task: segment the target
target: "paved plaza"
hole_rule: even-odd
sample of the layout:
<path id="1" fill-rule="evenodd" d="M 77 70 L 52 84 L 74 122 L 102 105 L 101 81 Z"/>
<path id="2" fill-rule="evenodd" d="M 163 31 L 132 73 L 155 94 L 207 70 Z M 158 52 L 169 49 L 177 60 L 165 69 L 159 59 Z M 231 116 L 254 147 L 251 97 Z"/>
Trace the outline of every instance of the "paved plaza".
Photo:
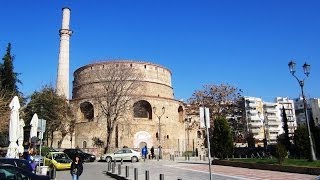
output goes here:
<path id="1" fill-rule="evenodd" d="M 138 168 L 138 180 L 145 180 L 145 171 L 149 171 L 150 180 L 159 180 L 160 174 L 164 174 L 164 180 L 175 180 L 179 179 L 186 180 L 209 180 L 209 167 L 207 163 L 199 161 L 189 161 L 191 162 L 183 161 L 171 161 L 163 160 L 159 161 L 153 160 L 148 160 L 145 162 L 138 162 L 136 163 L 124 162 L 122 166 L 122 176 L 126 175 L 125 174 L 125 166 L 129 166 L 129 179 L 133 180 L 134 176 L 134 168 Z M 256 170 L 252 169 L 212 165 L 212 179 L 217 180 L 249 179 L 256 180 L 264 179 L 277 180 L 287 179 L 296 180 L 302 180 L 315 179 L 316 176 L 301 174 L 279 172 L 262 170 Z M 103 180 L 114 179 L 106 175 L 107 167 L 107 162 L 94 162 L 92 163 L 84 163 L 84 172 L 82 176 L 81 175 L 81 180 Z M 69 171 L 58 171 L 56 180 L 66 180 L 71 179 Z M 117 168 L 118 166 L 116 164 L 116 173 L 118 172 Z M 117 164 L 121 164 L 118 161 Z"/>

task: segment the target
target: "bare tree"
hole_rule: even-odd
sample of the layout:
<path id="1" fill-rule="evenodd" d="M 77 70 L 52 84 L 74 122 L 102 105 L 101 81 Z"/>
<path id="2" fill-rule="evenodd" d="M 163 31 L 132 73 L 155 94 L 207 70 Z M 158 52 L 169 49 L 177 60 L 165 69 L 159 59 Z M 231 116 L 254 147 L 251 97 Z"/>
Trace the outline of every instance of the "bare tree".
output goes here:
<path id="1" fill-rule="evenodd" d="M 70 104 L 66 103 L 65 106 L 66 106 L 64 111 L 62 111 L 66 114 L 62 115 L 64 117 L 60 117 L 62 118 L 62 120 L 58 128 L 57 129 L 61 134 L 60 140 L 58 142 L 58 148 L 61 148 L 62 143 L 65 137 L 68 135 L 70 135 L 71 139 L 73 134 L 74 133 L 75 127 L 75 122 L 76 122 L 74 114 L 72 110 L 71 109 Z M 52 144 L 52 141 L 51 142 Z"/>
<path id="2" fill-rule="evenodd" d="M 209 85 L 204 85 L 202 90 L 198 90 L 193 93 L 192 97 L 188 100 L 190 105 L 190 111 L 199 111 L 199 107 L 204 105 L 210 109 L 210 115 L 212 120 L 213 120 L 218 117 L 226 117 L 232 115 L 237 111 L 239 110 L 239 103 L 241 100 L 241 95 L 242 91 L 236 87 L 226 84 L 222 84 L 218 85 L 214 84 L 207 84 Z M 210 122 L 213 123 L 213 121 Z"/>
<path id="3" fill-rule="evenodd" d="M 97 81 L 102 82 L 96 88 L 100 89 L 102 93 L 96 93 L 93 97 L 99 105 L 101 109 L 101 115 L 103 120 L 106 121 L 106 135 L 105 152 L 109 151 L 113 132 L 119 121 L 126 122 L 128 112 L 132 111 L 134 99 L 138 98 L 137 92 L 142 89 L 143 89 L 140 85 L 140 81 L 141 75 L 138 70 L 131 66 L 127 63 L 112 63 L 105 65 L 103 69 L 98 69 L 95 74 Z"/>

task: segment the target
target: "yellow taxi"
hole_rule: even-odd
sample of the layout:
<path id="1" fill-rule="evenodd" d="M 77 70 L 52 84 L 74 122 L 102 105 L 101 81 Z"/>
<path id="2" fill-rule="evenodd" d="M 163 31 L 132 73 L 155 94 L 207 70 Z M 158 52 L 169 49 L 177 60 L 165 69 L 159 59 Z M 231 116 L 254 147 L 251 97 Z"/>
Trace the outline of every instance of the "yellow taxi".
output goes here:
<path id="1" fill-rule="evenodd" d="M 45 165 L 48 166 L 53 166 L 57 169 L 55 170 L 61 170 L 70 169 L 71 167 L 72 160 L 70 159 L 66 153 L 62 152 L 50 152 L 46 155 L 45 160 Z"/>

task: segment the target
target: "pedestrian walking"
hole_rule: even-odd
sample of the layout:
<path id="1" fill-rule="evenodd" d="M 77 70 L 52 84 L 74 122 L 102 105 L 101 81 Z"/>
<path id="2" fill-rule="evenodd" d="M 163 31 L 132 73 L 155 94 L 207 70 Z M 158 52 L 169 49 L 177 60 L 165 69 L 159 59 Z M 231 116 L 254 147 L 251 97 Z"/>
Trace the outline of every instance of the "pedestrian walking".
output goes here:
<path id="1" fill-rule="evenodd" d="M 151 159 L 154 159 L 154 147 L 152 146 L 151 150 L 150 148 L 151 155 Z"/>
<path id="2" fill-rule="evenodd" d="M 72 163 L 71 166 L 70 172 L 72 177 L 72 180 L 79 180 L 79 178 L 81 175 L 83 171 L 83 167 L 82 162 L 80 159 L 80 156 L 78 155 L 76 155 L 75 158 Z"/>
<path id="3" fill-rule="evenodd" d="M 144 159 L 145 160 L 147 156 L 148 152 L 147 147 L 146 145 L 142 150 L 142 156 Z"/>

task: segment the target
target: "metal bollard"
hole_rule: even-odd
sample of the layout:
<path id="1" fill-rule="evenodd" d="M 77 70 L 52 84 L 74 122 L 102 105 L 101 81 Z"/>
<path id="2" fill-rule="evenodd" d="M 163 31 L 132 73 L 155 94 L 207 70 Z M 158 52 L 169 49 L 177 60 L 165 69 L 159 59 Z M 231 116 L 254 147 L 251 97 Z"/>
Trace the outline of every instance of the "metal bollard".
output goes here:
<path id="1" fill-rule="evenodd" d="M 146 171 L 145 174 L 145 180 L 149 180 L 149 171 Z"/>
<path id="2" fill-rule="evenodd" d="M 188 153 L 188 161 L 190 161 L 190 155 Z"/>
<path id="3" fill-rule="evenodd" d="M 201 162 L 201 155 L 199 155 L 200 159 Z"/>
<path id="4" fill-rule="evenodd" d="M 123 165 L 123 159 L 121 157 L 121 165 Z"/>
<path id="5" fill-rule="evenodd" d="M 52 177 L 50 178 L 55 179 L 56 179 L 56 168 L 54 167 L 52 171 Z"/>
<path id="6" fill-rule="evenodd" d="M 113 175 L 115 172 L 115 168 L 116 164 L 114 163 L 112 163 L 112 171 Z"/>
<path id="7" fill-rule="evenodd" d="M 55 180 L 56 178 L 56 170 L 53 166 L 51 169 L 50 167 L 49 175 L 50 179 L 51 179 Z"/>
<path id="8" fill-rule="evenodd" d="M 118 167 L 118 175 L 121 175 L 121 164 L 119 164 Z"/>
<path id="9" fill-rule="evenodd" d="M 138 168 L 134 168 L 134 180 L 138 180 Z"/>
<path id="10" fill-rule="evenodd" d="M 187 154 L 185 154 L 185 160 L 187 160 Z"/>
<path id="11" fill-rule="evenodd" d="M 111 161 L 109 161 L 108 164 L 108 171 L 111 171 Z"/>
<path id="12" fill-rule="evenodd" d="M 159 161 L 159 156 L 157 154 L 157 161 Z"/>
<path id="13" fill-rule="evenodd" d="M 164 180 L 164 174 L 160 174 L 160 180 Z"/>
<path id="14" fill-rule="evenodd" d="M 173 154 L 173 161 L 175 161 L 175 156 Z"/>
<path id="15" fill-rule="evenodd" d="M 126 166 L 126 177 L 125 175 L 126 178 L 129 177 L 129 166 Z"/>

